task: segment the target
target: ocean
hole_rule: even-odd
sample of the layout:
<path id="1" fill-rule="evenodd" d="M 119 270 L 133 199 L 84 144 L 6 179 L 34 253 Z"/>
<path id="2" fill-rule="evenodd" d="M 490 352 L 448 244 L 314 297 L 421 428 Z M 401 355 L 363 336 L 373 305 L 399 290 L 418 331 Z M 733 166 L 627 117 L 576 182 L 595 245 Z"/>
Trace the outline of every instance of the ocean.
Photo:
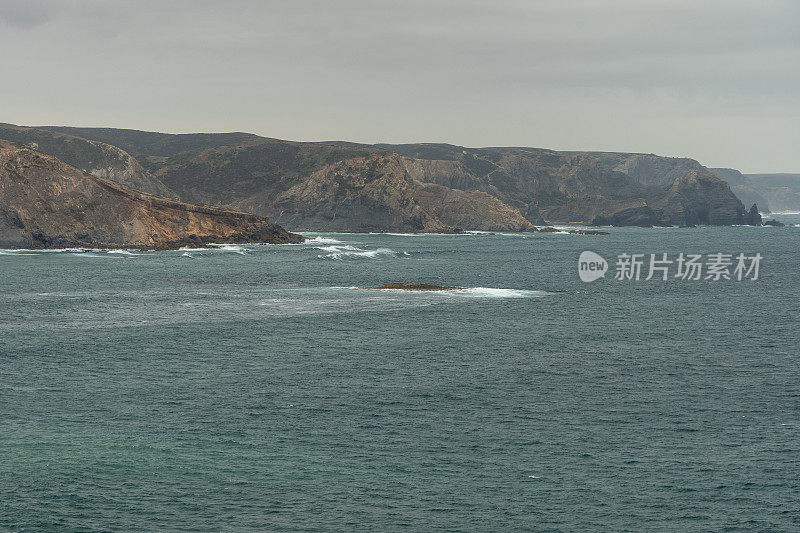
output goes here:
<path id="1" fill-rule="evenodd" d="M 307 244 L 220 246 L 214 249 L 153 252 L 93 250 L 0 251 L 0 531 L 432 531 L 756 531 L 800 531 L 800 225 L 800 215 L 784 215 L 787 227 L 613 228 L 607 236 L 560 233 L 436 235 L 310 234 Z M 614 279 L 619 254 L 762 254 L 758 279 L 699 280 L 668 278 Z M 589 249 L 609 262 L 606 276 L 587 284 L 578 277 L 578 256 Z M 386 282 L 420 282 L 462 287 L 455 291 L 425 293 L 363 290 Z"/>

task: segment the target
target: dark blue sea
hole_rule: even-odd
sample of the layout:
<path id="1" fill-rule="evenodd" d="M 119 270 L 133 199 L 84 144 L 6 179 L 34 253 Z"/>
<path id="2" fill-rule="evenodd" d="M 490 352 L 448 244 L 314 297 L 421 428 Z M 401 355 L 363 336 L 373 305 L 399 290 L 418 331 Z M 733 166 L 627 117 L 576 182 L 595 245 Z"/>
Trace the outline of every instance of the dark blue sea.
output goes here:
<path id="1" fill-rule="evenodd" d="M 800 523 L 800 216 L 786 216 L 787 227 L 615 228 L 606 237 L 563 233 L 434 235 L 311 234 L 303 245 L 252 245 L 160 252 L 90 250 L 0 251 L 0 531 L 799 531 Z M 758 279 L 684 280 L 676 277 L 643 279 L 614 279 L 619 254 L 665 254 L 672 260 L 681 254 L 763 254 Z M 589 249 L 609 261 L 607 276 L 589 284 L 578 279 L 578 255 Z M 363 290 L 386 282 L 421 282 L 463 287 L 455 291 L 431 293 Z"/>

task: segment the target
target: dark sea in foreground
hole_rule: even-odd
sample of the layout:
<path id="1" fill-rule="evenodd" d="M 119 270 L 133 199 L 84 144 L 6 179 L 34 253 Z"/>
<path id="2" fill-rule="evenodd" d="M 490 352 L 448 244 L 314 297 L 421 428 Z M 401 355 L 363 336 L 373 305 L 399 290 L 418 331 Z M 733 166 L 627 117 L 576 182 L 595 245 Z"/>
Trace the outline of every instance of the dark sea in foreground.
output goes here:
<path id="1" fill-rule="evenodd" d="M 694 531 L 699 530 L 800 531 L 800 226 L 800 216 L 784 216 L 786 228 L 613 229 L 609 237 L 562 234 L 429 236 L 325 234 L 304 245 L 222 247 L 212 251 L 136 252 L 0 252 L 0 531 L 274 531 L 433 530 Z M 763 253 L 759 281 L 617 281 L 612 274 L 618 253 Z M 578 278 L 577 257 L 583 249 L 596 251 L 613 264 L 606 278 L 587 285 Z M 353 288 L 398 281 L 459 285 L 469 290 L 447 293 L 380 292 Z"/>

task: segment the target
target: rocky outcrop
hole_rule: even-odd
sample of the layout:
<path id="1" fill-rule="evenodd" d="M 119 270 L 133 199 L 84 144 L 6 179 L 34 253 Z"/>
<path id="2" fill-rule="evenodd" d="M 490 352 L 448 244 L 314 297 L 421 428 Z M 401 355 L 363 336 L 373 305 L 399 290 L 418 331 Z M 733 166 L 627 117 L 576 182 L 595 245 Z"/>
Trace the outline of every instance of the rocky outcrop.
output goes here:
<path id="1" fill-rule="evenodd" d="M 21 148 L 0 140 L 0 248 L 107 247 L 173 248 L 189 244 L 194 245 L 212 242 L 228 243 L 259 242 L 282 243 L 301 242 L 304 238 L 291 233 L 259 216 L 215 208 L 205 207 L 139 192 L 112 181 L 83 172 L 53 157 L 28 148 Z"/>
<path id="2" fill-rule="evenodd" d="M 762 218 L 757 205 L 753 204 L 743 220 L 743 224 L 748 225 L 757 226 L 762 225 Z"/>
<path id="3" fill-rule="evenodd" d="M 743 224 L 747 223 L 748 216 L 741 202 L 732 193 L 726 182 L 713 173 L 706 171 L 693 171 L 677 179 L 662 198 L 656 201 L 654 205 L 671 224 L 679 221 L 679 225 L 720 225 Z"/>
<path id="4" fill-rule="evenodd" d="M 438 291 L 443 291 L 464 290 L 464 287 L 450 286 L 443 286 L 421 283 L 386 283 L 375 287 L 366 287 L 366 289 L 377 290 L 399 290 L 423 292 Z"/>

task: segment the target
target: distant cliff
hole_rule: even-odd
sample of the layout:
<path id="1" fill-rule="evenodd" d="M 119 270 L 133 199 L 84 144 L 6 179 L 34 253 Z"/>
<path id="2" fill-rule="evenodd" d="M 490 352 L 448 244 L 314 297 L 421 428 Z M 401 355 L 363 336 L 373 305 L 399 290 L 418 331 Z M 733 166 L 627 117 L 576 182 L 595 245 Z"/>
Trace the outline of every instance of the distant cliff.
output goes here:
<path id="1" fill-rule="evenodd" d="M 760 223 L 760 217 L 752 217 L 723 180 L 694 160 L 662 157 L 645 154 L 566 152 L 529 148 L 488 148 L 476 149 L 440 144 L 414 144 L 410 145 L 379 145 L 405 155 L 410 175 L 418 180 L 464 190 L 479 190 L 496 197 L 516 209 L 531 222 L 630 225 L 692 225 L 703 224 L 722 225 Z"/>
<path id="2" fill-rule="evenodd" d="M 59 155 L 57 143 L 80 138 L 119 150 L 114 160 L 129 162 L 124 165 L 78 161 L 88 172 L 134 186 L 132 176 L 151 187 L 186 201 L 221 206 L 267 216 L 291 229 L 329 231 L 409 231 L 434 232 L 462 230 L 533 231 L 538 224 L 561 223 L 635 225 L 760 224 L 730 189 L 726 182 L 694 160 L 646 154 L 563 152 L 533 148 L 468 148 L 444 144 L 368 145 L 341 142 L 305 143 L 271 139 L 243 133 L 173 135 L 129 130 L 49 127 L 30 129 L 41 133 L 28 133 L 29 137 L 61 136 L 59 142 L 40 143 L 39 150 Z"/>
<path id="3" fill-rule="evenodd" d="M 711 170 L 727 182 L 736 196 L 747 206 L 756 204 L 761 212 L 767 213 L 771 211 L 770 203 L 763 193 L 767 191 L 747 176 L 743 175 L 740 171 L 734 169 L 720 168 L 712 168 Z"/>
<path id="4" fill-rule="evenodd" d="M 264 242 L 279 243 L 302 242 L 302 237 L 292 234 L 256 215 L 200 206 L 139 192 L 107 179 L 85 173 L 52 156 L 5 141 L 0 141 L 0 248 L 102 247 L 175 248 L 184 245 L 197 245 L 210 242 Z"/>
<path id="5" fill-rule="evenodd" d="M 772 211 L 800 211 L 800 174 L 795 174 L 785 173 L 783 174 L 748 174 L 746 176 L 753 185 L 756 190 L 760 192 L 768 201 Z"/>

